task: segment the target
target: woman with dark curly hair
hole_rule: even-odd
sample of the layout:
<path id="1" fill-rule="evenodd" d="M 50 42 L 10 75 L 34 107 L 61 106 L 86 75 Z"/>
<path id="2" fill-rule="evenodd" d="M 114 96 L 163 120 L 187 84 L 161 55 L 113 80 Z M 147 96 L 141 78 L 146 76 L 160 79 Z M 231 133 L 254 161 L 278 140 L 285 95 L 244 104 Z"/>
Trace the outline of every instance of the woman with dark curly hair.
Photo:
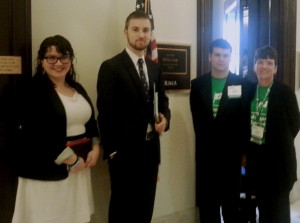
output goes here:
<path id="1" fill-rule="evenodd" d="M 19 146 L 16 152 L 17 160 L 17 170 L 19 181 L 13 223 L 85 223 L 90 221 L 90 217 L 94 210 L 93 204 L 91 183 L 90 168 L 96 164 L 100 151 L 100 144 L 98 128 L 94 116 L 94 111 L 91 100 L 82 86 L 76 80 L 76 75 L 73 64 L 74 54 L 70 41 L 59 35 L 46 38 L 41 44 L 38 52 L 36 72 L 25 87 L 27 91 L 23 91 L 21 109 L 22 113 L 19 136 Z"/>

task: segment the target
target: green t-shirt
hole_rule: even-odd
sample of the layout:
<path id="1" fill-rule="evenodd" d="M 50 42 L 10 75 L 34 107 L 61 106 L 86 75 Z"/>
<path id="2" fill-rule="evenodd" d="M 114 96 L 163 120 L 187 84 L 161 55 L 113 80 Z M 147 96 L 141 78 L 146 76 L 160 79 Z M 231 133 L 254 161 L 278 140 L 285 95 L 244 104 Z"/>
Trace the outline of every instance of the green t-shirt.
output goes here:
<path id="1" fill-rule="evenodd" d="M 219 78 L 212 77 L 212 102 L 213 112 L 213 116 L 216 117 L 218 110 L 221 98 L 222 98 L 222 94 L 227 78 L 227 77 L 219 79 Z"/>
<path id="2" fill-rule="evenodd" d="M 251 105 L 251 126 L 256 125 L 264 128 L 264 133 L 262 139 L 259 139 L 252 136 L 252 140 L 253 140 L 259 144 L 264 144 L 265 142 L 265 131 L 267 116 L 268 105 L 270 86 L 262 87 L 263 86 L 258 86 L 255 98 L 252 100 Z"/>

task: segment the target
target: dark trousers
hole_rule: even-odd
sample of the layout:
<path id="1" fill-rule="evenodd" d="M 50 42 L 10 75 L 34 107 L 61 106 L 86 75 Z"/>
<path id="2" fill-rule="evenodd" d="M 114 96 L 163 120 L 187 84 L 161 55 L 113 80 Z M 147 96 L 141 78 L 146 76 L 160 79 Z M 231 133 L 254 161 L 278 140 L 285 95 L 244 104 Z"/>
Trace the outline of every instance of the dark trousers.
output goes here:
<path id="1" fill-rule="evenodd" d="M 278 168 L 278 166 L 269 164 L 268 161 L 273 159 L 272 158 L 269 152 L 273 148 L 270 148 L 265 145 L 261 145 L 251 144 L 251 149 L 247 157 L 248 170 L 249 176 L 250 191 L 256 195 L 256 201 L 258 209 L 259 215 L 259 223 L 290 223 L 290 204 L 289 199 L 290 189 L 290 185 L 284 182 L 284 178 L 280 180 L 280 178 L 283 174 L 279 171 L 285 167 Z"/>
<path id="2" fill-rule="evenodd" d="M 258 192 L 257 197 L 257 202 L 259 214 L 259 223 L 290 223 L 290 207 L 289 196 L 290 192 L 288 191 L 279 191 L 275 192 L 270 189 L 269 187 L 269 190 L 262 191 L 262 190 Z"/>
<path id="3" fill-rule="evenodd" d="M 257 203 L 256 199 L 255 194 L 251 187 L 251 183 L 248 174 L 248 168 L 245 166 L 242 168 L 243 170 L 241 177 L 240 191 L 243 196 L 241 196 L 240 201 L 239 209 L 240 215 L 240 223 L 256 223 L 256 213 Z"/>
<path id="4" fill-rule="evenodd" d="M 152 218 L 155 198 L 157 180 L 158 170 L 157 154 L 153 153 L 152 142 L 148 141 L 145 146 L 145 148 L 142 148 L 140 153 L 133 156 L 125 156 L 127 155 L 117 153 L 113 159 L 109 161 L 109 166 L 111 182 L 111 194 L 109 210 L 109 223 L 123 223 L 127 222 L 136 223 L 150 223 Z"/>
<path id="5" fill-rule="evenodd" d="M 238 198 L 238 197 L 237 193 L 233 193 L 229 192 L 226 194 L 222 194 L 211 191 L 212 192 L 203 192 L 202 197 L 198 205 L 199 206 L 199 210 L 200 222 L 203 223 L 220 223 L 221 221 L 221 214 L 222 214 L 224 222 L 227 223 L 239 223 Z M 221 213 L 220 211 L 221 208 Z"/>
<path id="6" fill-rule="evenodd" d="M 224 171 L 220 170 L 220 174 L 218 175 L 206 172 L 198 171 L 197 184 L 197 204 L 199 208 L 199 215 L 201 223 L 221 223 L 221 213 L 225 223 L 239 223 L 239 177 L 240 173 L 239 168 L 232 168 L 234 169 Z M 212 171 L 216 173 L 218 171 Z"/>

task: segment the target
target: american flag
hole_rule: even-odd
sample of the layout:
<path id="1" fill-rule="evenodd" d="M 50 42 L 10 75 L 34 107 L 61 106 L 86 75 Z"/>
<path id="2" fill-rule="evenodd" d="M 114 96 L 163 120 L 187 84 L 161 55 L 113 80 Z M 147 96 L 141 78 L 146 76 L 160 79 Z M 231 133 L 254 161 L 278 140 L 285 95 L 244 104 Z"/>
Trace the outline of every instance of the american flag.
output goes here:
<path id="1" fill-rule="evenodd" d="M 146 50 L 146 57 L 156 62 L 158 62 L 158 54 L 156 41 L 153 30 L 152 33 L 151 40 Z M 136 3 L 136 10 L 144 10 L 149 16 L 153 28 L 154 30 L 154 23 L 150 0 L 137 0 Z"/>

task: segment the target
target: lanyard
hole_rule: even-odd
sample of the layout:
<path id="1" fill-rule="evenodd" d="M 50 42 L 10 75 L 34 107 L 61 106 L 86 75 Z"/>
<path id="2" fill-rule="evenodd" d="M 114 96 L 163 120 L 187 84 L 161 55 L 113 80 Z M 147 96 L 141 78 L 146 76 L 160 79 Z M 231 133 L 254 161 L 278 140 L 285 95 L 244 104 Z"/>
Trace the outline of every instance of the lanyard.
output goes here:
<path id="1" fill-rule="evenodd" d="M 254 116 L 254 120 L 258 123 L 261 113 L 262 109 L 264 105 L 268 99 L 269 93 L 270 95 L 270 90 L 272 86 L 273 82 L 268 88 L 264 98 L 260 103 L 259 100 L 259 91 L 258 93 L 259 86 L 257 86 L 256 93 L 256 110 Z"/>

